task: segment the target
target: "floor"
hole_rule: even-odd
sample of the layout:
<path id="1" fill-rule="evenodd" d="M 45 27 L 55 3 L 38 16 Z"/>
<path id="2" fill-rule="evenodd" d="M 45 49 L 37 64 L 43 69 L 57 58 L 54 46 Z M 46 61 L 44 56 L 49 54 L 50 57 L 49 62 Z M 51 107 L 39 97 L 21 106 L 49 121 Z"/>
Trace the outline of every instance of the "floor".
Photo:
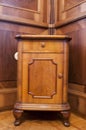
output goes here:
<path id="1" fill-rule="evenodd" d="M 68 127 L 63 126 L 62 121 L 61 123 L 60 119 L 57 118 L 57 116 L 56 112 L 25 112 L 23 116 L 23 123 L 19 126 L 17 126 L 17 127 L 13 125 L 14 119 L 12 112 L 13 111 L 6 111 L 4 112 L 0 112 L 0 130 L 86 130 L 86 120 L 74 114 L 71 114 L 70 120 L 71 124 L 71 125 L 72 126 Z"/>

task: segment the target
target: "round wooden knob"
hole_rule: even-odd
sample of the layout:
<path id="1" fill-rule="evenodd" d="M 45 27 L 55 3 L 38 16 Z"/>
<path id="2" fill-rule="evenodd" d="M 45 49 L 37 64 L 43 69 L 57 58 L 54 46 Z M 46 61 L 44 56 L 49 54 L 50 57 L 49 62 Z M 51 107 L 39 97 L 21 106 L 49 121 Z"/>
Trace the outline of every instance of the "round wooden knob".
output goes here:
<path id="1" fill-rule="evenodd" d="M 15 60 L 18 60 L 18 53 L 17 51 L 14 55 Z"/>
<path id="2" fill-rule="evenodd" d="M 59 72 L 58 77 L 60 80 L 63 76 L 63 74 L 61 73 L 60 74 Z"/>
<path id="3" fill-rule="evenodd" d="M 45 42 L 41 42 L 41 47 L 45 48 L 43 47 L 45 47 Z"/>

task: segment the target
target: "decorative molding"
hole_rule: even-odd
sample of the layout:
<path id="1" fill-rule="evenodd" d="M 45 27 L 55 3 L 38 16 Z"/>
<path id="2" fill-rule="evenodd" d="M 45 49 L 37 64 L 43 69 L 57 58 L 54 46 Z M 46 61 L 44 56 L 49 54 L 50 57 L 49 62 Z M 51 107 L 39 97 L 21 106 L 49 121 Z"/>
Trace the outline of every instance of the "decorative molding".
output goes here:
<path id="1" fill-rule="evenodd" d="M 86 86 L 75 84 L 69 84 L 69 86 L 68 93 L 74 95 L 84 98 L 86 98 L 86 91 L 85 93 Z"/>
<path id="2" fill-rule="evenodd" d="M 38 0 L 38 7 L 37 11 L 29 9 L 16 6 L 3 3 L 0 2 L 0 6 L 11 8 L 20 10 L 25 11 L 36 13 L 40 14 L 40 10 L 39 6 L 40 8 L 39 4 L 41 4 L 40 1 L 41 0 Z"/>
<path id="3" fill-rule="evenodd" d="M 69 89 L 70 89 L 81 92 L 86 93 L 86 86 L 84 85 L 77 84 L 73 83 L 69 83 Z"/>
<path id="4" fill-rule="evenodd" d="M 64 109 L 69 110 L 70 110 L 70 108 L 69 104 L 65 103 L 67 104 L 32 104 L 20 103 L 16 103 L 15 106 L 16 109 L 27 110 L 46 110 L 46 108 L 49 112 L 49 110 L 52 111 L 57 111 L 66 110 Z"/>
<path id="5" fill-rule="evenodd" d="M 13 88 L 17 87 L 17 81 L 0 81 L 0 91 L 2 89 L 6 89 Z"/>
<path id="6" fill-rule="evenodd" d="M 25 25 L 29 25 L 37 27 L 46 28 L 48 28 L 48 24 L 44 23 L 41 22 L 41 23 L 28 19 L 22 18 L 11 16 L 4 15 L 0 15 L 0 21 L 9 22 L 19 24 L 23 25 L 21 24 Z"/>
<path id="7" fill-rule="evenodd" d="M 41 98 L 50 99 L 57 93 L 57 64 L 52 60 L 54 59 L 32 59 L 28 66 L 28 72 L 29 70 L 28 75 L 29 73 L 28 78 L 28 93 L 34 98 L 38 98 L 43 99 Z M 30 80 L 30 77 L 33 77 L 34 75 L 33 73 L 33 76 L 30 75 L 30 71 L 31 71 L 30 67 L 34 64 L 36 64 L 37 60 L 39 62 L 44 61 L 53 63 L 51 64 L 55 66 L 54 69 L 55 67 L 55 80 L 56 78 L 55 83 L 55 87 L 54 88 L 56 89 L 51 91 L 53 92 L 49 92 L 47 93 L 51 95 L 46 95 L 48 94 L 44 95 L 41 95 L 41 92 L 40 95 L 35 95 L 35 93 L 33 92 L 31 92 L 34 91 L 34 89 L 33 87 L 30 87 L 30 83 L 32 82 L 29 82 L 33 80 Z M 31 91 L 30 88 L 33 88 L 33 90 Z M 46 89 L 45 86 L 44 89 Z M 49 90 L 51 90 L 50 88 Z M 44 66 L 44 65 L 43 64 L 43 66 Z M 46 68 L 46 67 L 45 66 L 45 68 Z M 38 73 L 37 72 L 37 74 L 38 74 Z M 33 86 L 33 85 L 32 84 L 32 86 Z M 35 87 L 36 87 L 36 86 L 35 85 Z M 48 87 L 48 86 L 47 85 L 47 87 Z"/>
<path id="8" fill-rule="evenodd" d="M 67 20 L 62 20 L 56 23 L 55 26 L 56 29 L 64 26 L 72 23 L 86 18 L 86 12 L 82 12 L 84 13 L 80 13 L 79 16 L 75 16 L 74 18 L 74 16 L 70 18 L 65 19 Z"/>
<path id="9" fill-rule="evenodd" d="M 78 2 L 72 6 L 71 6 L 67 8 L 64 7 L 63 13 L 64 12 L 70 10 L 86 2 L 86 0 L 82 0 L 81 2 Z M 65 2 L 65 1 L 64 0 L 64 2 Z M 65 5 L 65 4 L 64 3 L 64 5 Z"/>
<path id="10" fill-rule="evenodd" d="M 16 103 L 17 97 L 17 88 L 2 88 L 4 89 L 0 89 L 0 111 L 11 109 L 13 108 L 15 101 Z"/>
<path id="11" fill-rule="evenodd" d="M 75 90 L 69 89 L 68 88 L 68 92 L 73 95 L 75 95 L 81 97 L 86 98 L 86 93 L 80 92 Z"/>
<path id="12" fill-rule="evenodd" d="M 5 94 L 12 93 L 10 94 L 15 93 L 17 92 L 17 88 L 3 88 L 5 89 L 0 89 L 0 94 Z"/>

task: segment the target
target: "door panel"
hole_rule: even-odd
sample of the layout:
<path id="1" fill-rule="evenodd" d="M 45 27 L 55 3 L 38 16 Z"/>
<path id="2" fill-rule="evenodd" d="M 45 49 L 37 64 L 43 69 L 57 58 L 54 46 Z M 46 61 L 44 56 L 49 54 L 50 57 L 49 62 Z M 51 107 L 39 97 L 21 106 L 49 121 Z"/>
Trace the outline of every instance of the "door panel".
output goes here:
<path id="1" fill-rule="evenodd" d="M 59 75 L 63 74 L 63 54 L 56 54 L 44 53 L 40 54 L 30 53 L 23 53 L 23 64 L 22 81 L 22 91 L 23 99 L 22 97 L 23 102 L 30 103 L 60 103 L 62 102 L 62 98 L 59 97 L 62 97 L 62 82 L 63 77 L 59 77 Z"/>

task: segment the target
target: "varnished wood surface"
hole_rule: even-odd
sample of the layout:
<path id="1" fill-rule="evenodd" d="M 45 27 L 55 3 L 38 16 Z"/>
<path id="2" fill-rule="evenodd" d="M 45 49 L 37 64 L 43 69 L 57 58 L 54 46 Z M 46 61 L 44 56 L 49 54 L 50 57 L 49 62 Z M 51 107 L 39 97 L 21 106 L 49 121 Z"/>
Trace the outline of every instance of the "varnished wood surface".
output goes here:
<path id="1" fill-rule="evenodd" d="M 81 114 L 86 116 L 86 86 L 86 59 L 85 61 L 86 57 L 86 38 L 85 34 L 86 30 L 86 20 L 84 19 L 80 20 L 78 20 L 78 21 L 62 27 L 58 29 L 57 30 L 57 34 L 67 34 L 72 37 L 72 39 L 69 45 L 69 83 L 72 83 L 69 86 L 69 100 L 71 107 L 73 111 L 76 111 Z"/>
<path id="2" fill-rule="evenodd" d="M 38 26 L 44 24 L 42 23 L 47 23 L 47 11 L 46 14 L 44 14 L 45 10 L 46 12 L 47 10 L 47 0 L 46 1 L 40 0 L 36 0 L 30 1 L 32 0 L 26 1 L 28 0 L 17 1 L 11 2 L 10 0 L 8 1 L 3 0 L 5 1 L 0 1 L 0 9 L 1 15 L 0 19 L 2 16 L 2 19 L 6 21 L 6 20 L 8 21 L 15 22 L 19 23 L 20 20 L 20 24 L 23 20 L 24 24 L 26 20 L 27 21 L 26 23 L 29 21 L 27 20 L 32 20 L 28 22 L 31 22 L 30 23 L 31 25 L 31 23 L 35 25 L 35 23 L 39 23 L 37 24 Z"/>
<path id="3" fill-rule="evenodd" d="M 13 89 L 16 89 L 17 69 L 17 62 L 14 58 L 14 55 L 17 50 L 17 45 L 19 44 L 15 44 L 18 42 L 15 39 L 15 35 L 20 34 L 31 34 L 35 35 L 38 34 L 40 35 L 41 33 L 45 34 L 47 33 L 48 35 L 47 27 L 48 29 L 47 18 L 47 0 L 46 1 L 42 0 L 23 0 L 19 1 L 15 0 L 16 1 L 7 0 L 9 1 L 3 0 L 1 0 L 0 3 L 0 109 L 6 109 L 13 105 L 16 99 L 16 95 Z M 46 15 L 45 13 L 46 11 Z"/>
<path id="4" fill-rule="evenodd" d="M 59 27 L 66 24 L 76 21 L 83 18 L 86 18 L 86 0 L 81 0 L 83 1 L 79 0 L 78 1 L 76 0 L 61 0 L 57 2 L 59 6 L 59 15 L 58 13 L 59 17 L 58 15 L 59 18 L 56 24 L 57 27 Z"/>
<path id="5" fill-rule="evenodd" d="M 18 93 L 22 93 L 18 95 L 21 95 L 18 100 L 20 101 L 20 100 L 27 103 L 46 103 L 66 103 L 67 101 L 67 78 L 67 70 L 68 58 L 67 60 L 68 54 L 68 46 L 63 44 L 67 44 L 65 41 L 65 39 L 70 40 L 70 38 L 68 36 L 64 35 L 42 35 L 43 36 L 35 35 L 19 35 L 16 37 L 23 40 L 21 41 L 19 41 L 19 52 L 18 69 L 18 76 L 19 74 L 18 81 L 18 89 L 19 87 Z M 65 63 L 66 62 L 65 66 L 63 69 L 63 59 Z M 40 45 L 40 40 L 41 39 L 43 39 L 42 42 Z M 46 44 L 45 45 L 43 48 L 41 45 L 42 44 Z M 54 82 L 52 85 L 52 78 Z M 64 87 L 64 93 L 63 90 L 63 85 Z M 63 95 L 64 97 L 64 102 L 63 101 Z M 64 52 L 66 54 L 63 54 L 63 50 Z M 38 96 L 40 97 L 35 97 L 33 96 Z M 65 77 L 64 74 L 64 70 L 65 72 Z M 60 78 L 59 75 L 62 75 Z M 54 38 L 56 39 L 54 42 Z M 49 75 L 51 75 L 50 77 L 49 79 Z M 27 40 L 23 39 L 26 38 Z M 35 41 L 33 41 L 34 38 Z M 53 39 L 52 40 L 52 41 L 49 40 Z M 37 41 L 35 40 L 38 39 Z M 59 41 L 57 40 L 60 39 Z M 32 52 L 34 53 L 29 53 Z M 63 82 L 64 79 L 64 84 Z M 35 88 L 34 86 L 35 83 Z M 45 98 L 42 97 L 44 96 Z M 46 97 L 49 96 L 48 98 Z M 30 38 L 31 40 L 29 40 Z M 64 56 L 64 60 L 63 58 Z M 48 65 L 48 69 L 47 67 Z M 21 76 L 20 74 L 21 72 Z M 30 77 L 30 81 L 29 79 Z M 50 101 L 49 99 L 50 97 Z"/>
<path id="6" fill-rule="evenodd" d="M 39 112 L 41 113 L 37 112 L 26 112 L 23 118 L 23 123 L 19 126 L 18 127 L 14 126 L 13 121 L 14 121 L 14 117 L 13 116 L 12 111 L 6 111 L 4 112 L 0 112 L 0 130 L 85 130 L 86 128 L 86 120 L 74 114 L 71 114 L 71 119 L 70 117 L 71 125 L 71 126 L 67 128 L 68 127 L 63 126 L 63 125 L 57 116 L 56 112 Z"/>
<path id="7" fill-rule="evenodd" d="M 13 16 L 9 17 L 11 16 L 5 15 L 0 15 L 0 20 L 2 21 L 14 23 L 18 24 L 29 25 L 42 28 L 48 28 L 48 24 L 46 23 L 41 22 L 41 23 L 35 21 L 30 19 L 18 18 L 17 16 L 17 18 Z"/>
<path id="8" fill-rule="evenodd" d="M 86 48 L 85 50 L 86 43 L 85 45 L 86 41 L 85 43 L 86 39 L 85 35 L 86 29 L 86 20 L 84 19 L 79 21 L 78 21 L 74 23 L 68 25 L 60 28 L 58 29 L 57 30 L 57 35 L 58 33 L 61 34 L 68 34 L 71 38 L 72 36 L 72 39 L 69 46 L 69 82 L 72 83 L 83 85 L 86 85 L 86 72 L 85 74 L 86 68 L 86 59 L 85 61 L 86 55 Z"/>
<path id="9" fill-rule="evenodd" d="M 24 109 L 25 110 L 34 110 L 41 111 L 39 110 L 50 111 L 60 111 L 63 116 L 64 124 L 65 126 L 69 126 L 70 107 L 68 103 L 67 96 L 67 92 L 68 78 L 67 80 L 68 70 L 67 66 L 68 64 L 68 45 L 67 41 L 71 39 L 66 35 L 40 35 L 42 36 L 36 35 L 18 35 L 17 38 L 19 40 L 18 49 L 19 54 L 18 61 L 18 99 L 14 107 L 14 109 L 13 113 L 16 120 L 15 119 L 14 125 L 19 125 L 21 122 L 21 117 Z"/>
<path id="10" fill-rule="evenodd" d="M 52 40 L 50 39 L 55 40 L 71 40 L 71 38 L 67 35 L 16 35 L 17 40 L 18 39 L 23 39 L 21 40 L 25 39 L 23 40 L 28 39 L 32 39 L 36 40 L 37 39 L 42 40 L 40 39 L 47 40 Z"/>

